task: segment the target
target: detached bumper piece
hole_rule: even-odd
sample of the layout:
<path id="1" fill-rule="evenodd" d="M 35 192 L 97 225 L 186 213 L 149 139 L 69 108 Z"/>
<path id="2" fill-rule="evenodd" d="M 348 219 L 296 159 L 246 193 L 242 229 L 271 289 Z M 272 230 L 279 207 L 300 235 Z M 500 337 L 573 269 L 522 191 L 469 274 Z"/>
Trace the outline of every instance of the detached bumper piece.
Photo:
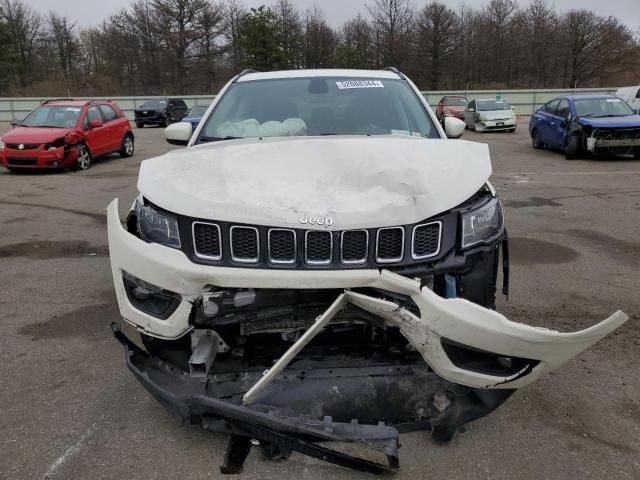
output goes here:
<path id="1" fill-rule="evenodd" d="M 130 340 L 117 325 L 112 324 L 114 335 L 124 346 L 127 366 L 150 394 L 183 422 L 231 436 L 221 473 L 239 473 L 252 445 L 251 440 L 258 440 L 264 456 L 271 459 L 287 458 L 293 451 L 351 469 L 372 473 L 393 472 L 399 467 L 398 448 L 399 433 L 420 430 L 431 430 L 434 441 L 447 442 L 462 425 L 490 413 L 511 395 L 512 390 L 477 390 L 450 383 L 439 377 L 425 365 L 369 366 L 306 370 L 294 364 L 272 381 L 250 407 L 241 406 L 244 394 L 264 376 L 260 371 L 217 375 L 206 378 L 194 377 L 163 360 L 150 356 Z M 319 442 L 336 442 L 362 448 L 370 456 L 376 455 L 385 459 L 384 463 L 354 456 L 317 444 Z M 383 417 L 389 425 L 379 422 Z"/>

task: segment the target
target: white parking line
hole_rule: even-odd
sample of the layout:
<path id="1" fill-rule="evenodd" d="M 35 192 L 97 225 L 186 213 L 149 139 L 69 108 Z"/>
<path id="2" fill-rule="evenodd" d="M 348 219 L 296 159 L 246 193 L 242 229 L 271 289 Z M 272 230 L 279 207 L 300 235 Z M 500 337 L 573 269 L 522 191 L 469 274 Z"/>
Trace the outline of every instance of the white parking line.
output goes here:
<path id="1" fill-rule="evenodd" d="M 64 463 L 81 451 L 86 441 L 95 431 L 98 425 L 94 423 L 82 436 L 51 464 L 43 478 L 46 480 L 51 478 L 56 475 Z"/>

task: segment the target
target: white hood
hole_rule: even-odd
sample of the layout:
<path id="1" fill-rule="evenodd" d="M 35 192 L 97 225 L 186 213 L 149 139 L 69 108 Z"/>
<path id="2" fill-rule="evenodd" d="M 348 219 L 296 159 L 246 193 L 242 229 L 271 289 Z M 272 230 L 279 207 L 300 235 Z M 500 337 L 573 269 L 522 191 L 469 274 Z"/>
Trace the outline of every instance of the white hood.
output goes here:
<path id="1" fill-rule="evenodd" d="M 482 187 L 492 173 L 488 145 L 458 140 L 426 139 L 403 136 L 360 137 L 298 137 L 223 141 L 174 151 L 142 163 L 137 188 L 151 202 L 171 212 L 206 219 L 261 225 L 339 230 L 409 224 L 419 222 L 460 204 Z M 306 216 L 332 218 L 332 226 L 302 225 L 300 219 Z"/>

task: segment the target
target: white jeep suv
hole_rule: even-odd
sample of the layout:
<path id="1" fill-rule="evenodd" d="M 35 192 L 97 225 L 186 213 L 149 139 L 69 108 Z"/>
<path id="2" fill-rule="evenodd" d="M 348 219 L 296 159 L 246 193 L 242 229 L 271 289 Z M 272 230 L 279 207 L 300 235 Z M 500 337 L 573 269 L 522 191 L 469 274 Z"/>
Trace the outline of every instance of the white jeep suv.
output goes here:
<path id="1" fill-rule="evenodd" d="M 508 246 L 501 204 L 489 181 L 491 169 L 488 145 L 446 138 L 460 136 L 465 124 L 454 118 L 445 118 L 444 131 L 416 86 L 397 70 L 307 70 L 263 73 L 243 72 L 224 87 L 194 132 L 190 123 L 171 125 L 165 132 L 168 141 L 188 146 L 141 163 L 138 196 L 123 226 L 115 199 L 108 208 L 108 235 L 114 282 L 122 318 L 111 327 L 125 347 L 127 366 L 151 393 L 182 419 L 232 436 L 222 472 L 238 472 L 255 438 L 269 457 L 278 458 L 296 451 L 352 468 L 376 472 L 397 468 L 398 431 L 430 429 L 435 440 L 448 441 L 460 426 L 495 409 L 511 394 L 595 343 L 627 320 L 622 312 L 584 331 L 561 333 L 512 322 L 495 311 L 497 276 L 502 265 L 504 293 L 508 276 Z M 386 453 L 390 464 L 375 463 L 316 444 L 328 441 L 349 442 Z"/>

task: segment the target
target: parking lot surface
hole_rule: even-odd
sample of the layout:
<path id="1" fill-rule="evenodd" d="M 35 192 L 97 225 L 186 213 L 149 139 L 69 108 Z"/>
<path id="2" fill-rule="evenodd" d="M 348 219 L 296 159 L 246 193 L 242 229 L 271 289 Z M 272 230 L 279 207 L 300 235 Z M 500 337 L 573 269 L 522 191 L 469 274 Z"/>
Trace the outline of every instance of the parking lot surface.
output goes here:
<path id="1" fill-rule="evenodd" d="M 427 432 L 401 435 L 400 470 L 394 478 L 535 479 L 552 478 L 640 478 L 640 183 L 640 160 L 613 158 L 566 161 L 561 153 L 533 150 L 523 122 L 516 133 L 464 134 L 465 139 L 489 143 L 494 169 L 492 180 L 504 203 L 512 249 L 511 297 L 499 299 L 498 310 L 516 321 L 569 332 L 598 322 L 620 308 L 632 317 L 620 330 L 556 371 L 515 394 L 497 411 L 471 424 L 448 445 L 433 445 Z M 0 167 L 0 325 L 0 479 L 219 478 L 226 437 L 181 424 L 161 407 L 126 370 L 121 346 L 113 339 L 108 326 L 118 315 L 108 257 L 105 208 L 114 197 L 120 197 L 121 217 L 136 195 L 136 180 L 140 162 L 169 150 L 159 128 L 136 129 L 136 154 L 129 160 L 114 156 L 98 161 L 86 172 L 13 174 Z M 241 479 L 373 478 L 296 454 L 285 462 L 267 462 L 255 450 L 250 454 Z"/>

